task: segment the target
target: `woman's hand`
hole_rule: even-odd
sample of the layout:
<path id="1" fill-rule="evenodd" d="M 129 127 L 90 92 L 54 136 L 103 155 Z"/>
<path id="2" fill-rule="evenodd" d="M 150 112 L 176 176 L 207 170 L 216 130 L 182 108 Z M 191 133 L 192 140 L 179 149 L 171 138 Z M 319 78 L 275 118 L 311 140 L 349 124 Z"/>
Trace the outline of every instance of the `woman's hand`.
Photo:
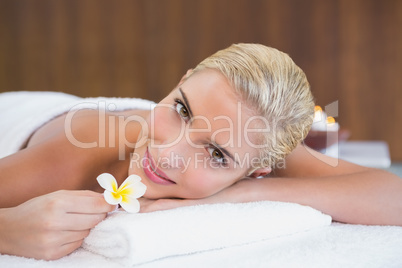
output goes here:
<path id="1" fill-rule="evenodd" d="M 105 218 L 108 212 L 113 211 L 116 207 L 107 204 L 101 194 L 89 191 L 67 191 L 63 190 L 34 198 L 16 207 L 0 209 L 0 252 L 2 253 L 39 259 L 52 260 L 60 258 L 72 252 L 79 247 L 92 228 Z"/>

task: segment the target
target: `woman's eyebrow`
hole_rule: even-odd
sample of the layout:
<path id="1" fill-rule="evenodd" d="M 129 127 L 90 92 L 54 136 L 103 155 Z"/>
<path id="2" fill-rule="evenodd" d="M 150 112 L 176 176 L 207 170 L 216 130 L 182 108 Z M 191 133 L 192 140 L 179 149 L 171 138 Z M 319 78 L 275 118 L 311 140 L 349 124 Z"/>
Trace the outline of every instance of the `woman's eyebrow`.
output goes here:
<path id="1" fill-rule="evenodd" d="M 193 118 L 193 114 L 189 103 L 187 98 L 185 94 L 181 88 L 179 88 L 179 90 L 183 98 L 183 100 L 190 115 L 190 118 Z"/>

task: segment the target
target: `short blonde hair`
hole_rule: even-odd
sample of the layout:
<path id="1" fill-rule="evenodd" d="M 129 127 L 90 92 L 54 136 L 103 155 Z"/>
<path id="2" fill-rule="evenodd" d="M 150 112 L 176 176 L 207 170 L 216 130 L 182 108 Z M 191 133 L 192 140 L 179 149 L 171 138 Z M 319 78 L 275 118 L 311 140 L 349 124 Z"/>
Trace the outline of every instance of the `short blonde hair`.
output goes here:
<path id="1" fill-rule="evenodd" d="M 233 44 L 233 45 L 214 54 L 203 61 L 194 69 L 193 73 L 206 68 L 218 70 L 225 76 L 249 107 L 273 125 L 275 131 L 265 132 L 261 138 L 260 160 L 259 167 L 273 167 L 277 162 L 286 157 L 306 136 L 313 122 L 314 108 L 314 100 L 305 74 L 293 61 L 288 55 L 273 48 L 258 44 Z"/>

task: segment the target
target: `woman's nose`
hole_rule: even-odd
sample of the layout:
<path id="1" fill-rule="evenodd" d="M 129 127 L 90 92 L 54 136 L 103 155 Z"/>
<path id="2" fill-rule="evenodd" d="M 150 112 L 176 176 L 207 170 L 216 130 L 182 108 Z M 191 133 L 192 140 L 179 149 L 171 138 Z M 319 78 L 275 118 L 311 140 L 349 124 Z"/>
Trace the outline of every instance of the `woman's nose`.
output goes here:
<path id="1" fill-rule="evenodd" d="M 177 118 L 177 114 L 172 107 L 168 106 L 164 106 L 160 107 L 156 107 L 153 112 L 151 116 L 150 129 L 150 137 L 154 144 L 159 146 L 160 148 L 171 147 L 173 146 L 182 140 L 185 134 L 185 128 L 186 126 L 184 121 Z"/>
<path id="2" fill-rule="evenodd" d="M 155 109 L 154 120 L 151 120 L 150 144 L 149 144 L 151 153 L 161 168 L 172 168 L 179 169 L 183 167 L 186 161 L 186 156 L 189 148 L 186 147 L 186 140 L 185 135 L 186 125 L 184 121 L 177 117 L 177 113 L 170 107 L 157 107 Z"/>
<path id="3" fill-rule="evenodd" d="M 158 167 L 164 169 L 182 169 L 190 163 L 191 159 L 191 151 L 188 147 L 186 140 L 184 138 L 179 141 L 169 146 L 161 146 L 157 144 L 151 145 L 149 149 L 154 159 L 157 163 Z"/>

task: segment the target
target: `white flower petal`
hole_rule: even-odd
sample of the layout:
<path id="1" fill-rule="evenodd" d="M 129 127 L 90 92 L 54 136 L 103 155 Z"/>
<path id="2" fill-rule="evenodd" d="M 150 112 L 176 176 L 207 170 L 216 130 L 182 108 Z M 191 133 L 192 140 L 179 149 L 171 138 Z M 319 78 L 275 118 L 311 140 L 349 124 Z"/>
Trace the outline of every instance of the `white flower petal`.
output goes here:
<path id="1" fill-rule="evenodd" d="M 146 185 L 139 181 L 133 185 L 133 193 L 129 196 L 135 197 L 133 198 L 138 198 L 144 195 L 147 189 Z"/>
<path id="2" fill-rule="evenodd" d="M 141 181 L 141 177 L 137 175 L 131 174 L 133 175 L 128 176 L 122 184 L 121 183 L 120 189 L 122 189 L 128 186 L 136 183 Z"/>
<path id="3" fill-rule="evenodd" d="M 125 197 L 120 203 L 121 207 L 126 211 L 130 213 L 135 213 L 139 212 L 140 208 L 140 204 L 138 200 L 129 196 L 125 196 Z"/>
<path id="4" fill-rule="evenodd" d="M 117 183 L 113 175 L 112 175 L 108 173 L 103 173 L 98 176 L 97 179 L 98 182 L 102 188 L 111 192 L 115 192 L 117 188 Z"/>
<path id="5" fill-rule="evenodd" d="M 105 190 L 104 193 L 104 197 L 107 203 L 111 204 L 112 205 L 116 205 L 120 203 L 122 199 L 122 196 L 118 196 L 118 198 L 115 197 L 112 192 L 111 192 L 107 190 Z"/>
<path id="6" fill-rule="evenodd" d="M 130 197 L 134 198 L 138 198 L 144 195 L 147 188 L 146 187 L 141 181 L 141 177 L 138 176 L 133 174 L 128 177 L 122 184 L 119 188 L 119 192 L 120 190 L 123 194 L 124 191 L 126 195 L 132 196 Z"/>

